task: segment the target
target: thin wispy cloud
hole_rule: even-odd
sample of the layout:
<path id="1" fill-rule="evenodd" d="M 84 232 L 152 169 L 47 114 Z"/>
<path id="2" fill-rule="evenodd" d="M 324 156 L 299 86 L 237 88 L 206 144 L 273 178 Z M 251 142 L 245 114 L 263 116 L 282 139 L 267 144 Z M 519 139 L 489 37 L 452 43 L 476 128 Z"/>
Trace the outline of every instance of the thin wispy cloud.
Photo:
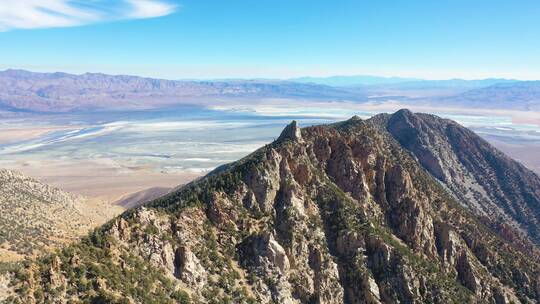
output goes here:
<path id="1" fill-rule="evenodd" d="M 176 6 L 166 3 L 158 1 L 144 0 L 126 0 L 132 6 L 132 10 L 129 15 L 129 17 L 136 18 L 150 18 L 168 15 L 174 12 L 176 8 Z"/>
<path id="2" fill-rule="evenodd" d="M 30 29 L 77 26 L 101 22 L 131 19 L 142 19 L 159 17 L 168 15 L 174 13 L 178 6 L 165 0 L 88 0 L 84 1 L 80 0 L 0 0 L 0 31 L 7 31 L 15 29 Z"/>

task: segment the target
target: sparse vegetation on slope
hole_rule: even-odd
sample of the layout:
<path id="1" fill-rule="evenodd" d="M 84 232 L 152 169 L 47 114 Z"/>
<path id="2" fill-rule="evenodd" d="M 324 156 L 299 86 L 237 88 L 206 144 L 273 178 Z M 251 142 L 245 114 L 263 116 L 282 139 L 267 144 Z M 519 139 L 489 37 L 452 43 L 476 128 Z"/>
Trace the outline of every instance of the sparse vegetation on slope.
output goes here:
<path id="1" fill-rule="evenodd" d="M 90 206 L 85 198 L 65 192 L 57 188 L 46 185 L 15 171 L 0 169 L 0 208 L 1 212 L 0 217 L 0 261 L 19 260 L 26 256 L 32 256 L 58 246 L 64 245 L 87 233 L 93 227 L 105 221 L 109 215 L 95 207 Z"/>

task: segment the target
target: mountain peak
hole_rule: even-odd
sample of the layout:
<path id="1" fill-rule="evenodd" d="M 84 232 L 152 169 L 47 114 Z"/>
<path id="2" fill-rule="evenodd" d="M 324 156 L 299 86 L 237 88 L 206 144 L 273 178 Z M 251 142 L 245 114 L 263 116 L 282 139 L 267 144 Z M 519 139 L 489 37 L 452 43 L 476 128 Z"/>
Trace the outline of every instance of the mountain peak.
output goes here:
<path id="1" fill-rule="evenodd" d="M 359 117 L 361 116 L 355 115 L 353 116 L 348 120 L 351 121 L 361 121 L 363 120 Z"/>
<path id="2" fill-rule="evenodd" d="M 395 112 L 392 116 L 410 117 L 416 115 L 411 110 L 404 108 Z"/>
<path id="3" fill-rule="evenodd" d="M 303 141 L 301 131 L 296 121 L 294 120 L 289 124 L 287 125 L 281 133 L 277 140 L 279 142 L 287 140 L 297 141 L 299 142 Z"/>
<path id="4" fill-rule="evenodd" d="M 419 113 L 413 113 L 408 110 L 404 109 L 391 115 L 388 120 L 380 119 L 374 119 L 370 121 L 389 133 L 402 147 L 411 152 L 420 164 L 433 176 L 446 185 L 452 194 L 468 209 L 482 216 L 490 216 L 496 219 L 491 225 L 494 227 L 503 224 L 519 227 L 519 234 L 523 234 L 531 241 L 536 244 L 540 244 L 540 228 L 536 223 L 540 222 L 540 216 L 536 211 L 540 205 L 540 194 L 536 191 L 540 186 L 540 178 L 517 162 L 503 154 L 473 132 L 453 121 L 429 114 Z M 505 189 L 504 192 L 493 189 Z M 520 210 L 519 214 L 512 210 Z"/>

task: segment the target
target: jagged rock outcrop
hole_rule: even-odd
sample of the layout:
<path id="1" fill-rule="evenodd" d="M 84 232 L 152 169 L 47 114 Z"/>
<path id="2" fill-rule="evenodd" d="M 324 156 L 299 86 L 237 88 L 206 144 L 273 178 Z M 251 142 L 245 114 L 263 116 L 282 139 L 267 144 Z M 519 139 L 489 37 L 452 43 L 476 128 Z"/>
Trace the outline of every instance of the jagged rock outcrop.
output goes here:
<path id="1" fill-rule="evenodd" d="M 303 142 L 303 141 L 300 128 L 298 126 L 296 121 L 292 121 L 289 125 L 286 126 L 280 135 L 277 140 L 277 142 L 285 141 L 286 140 L 290 140 L 298 142 Z"/>
<path id="2" fill-rule="evenodd" d="M 128 211 L 82 240 L 51 256 L 27 263 L 23 269 L 13 272 L 11 286 L 19 292 L 8 299 L 15 303 L 76 300 L 85 303 L 187 303 L 191 301 L 205 303 L 507 303 L 534 303 L 540 301 L 540 264 L 536 257 L 514 243 L 500 237 L 492 227 L 484 225 L 477 213 L 462 207 L 470 205 L 452 194 L 406 149 L 381 125 L 354 118 L 341 123 L 300 129 L 293 123 L 284 132 L 285 136 L 235 163 L 229 165 L 144 206 Z M 55 270 L 54 286 L 47 275 L 52 266 Z"/>

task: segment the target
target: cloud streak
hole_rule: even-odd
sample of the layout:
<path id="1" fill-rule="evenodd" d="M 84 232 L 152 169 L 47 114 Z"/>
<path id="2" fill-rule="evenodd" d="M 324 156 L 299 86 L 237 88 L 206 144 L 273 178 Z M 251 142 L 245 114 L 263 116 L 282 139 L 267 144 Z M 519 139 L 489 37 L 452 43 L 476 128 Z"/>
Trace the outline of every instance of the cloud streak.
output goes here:
<path id="1" fill-rule="evenodd" d="M 7 31 L 17 29 L 31 29 L 75 26 L 110 21 L 114 21 L 132 19 L 144 19 L 165 16 L 173 13 L 178 9 L 176 5 L 164 0 L 45 0 L 0 0 L 0 31 Z"/>
<path id="2" fill-rule="evenodd" d="M 132 6 L 132 10 L 129 15 L 130 17 L 135 18 L 151 18 L 163 16 L 168 15 L 172 13 L 176 10 L 176 6 L 166 3 L 158 1 L 144 0 L 126 0 Z"/>

